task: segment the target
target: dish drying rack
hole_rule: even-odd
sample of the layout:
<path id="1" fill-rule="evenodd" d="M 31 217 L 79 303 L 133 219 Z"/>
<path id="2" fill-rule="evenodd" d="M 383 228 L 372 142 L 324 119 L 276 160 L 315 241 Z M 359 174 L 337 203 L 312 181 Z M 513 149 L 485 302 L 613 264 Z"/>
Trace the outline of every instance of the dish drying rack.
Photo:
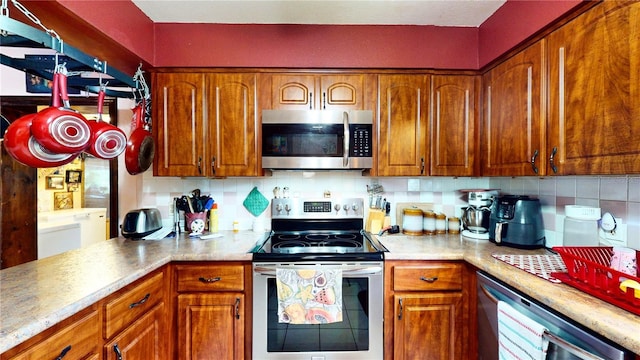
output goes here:
<path id="1" fill-rule="evenodd" d="M 566 284 L 637 315 L 640 315 L 640 297 L 634 296 L 635 289 L 628 287 L 625 293 L 620 288 L 620 283 L 627 279 L 640 283 L 640 277 L 632 276 L 613 269 L 609 267 L 613 253 L 613 247 L 552 247 L 560 255 L 567 269 L 567 272 L 555 272 L 551 275 Z"/>

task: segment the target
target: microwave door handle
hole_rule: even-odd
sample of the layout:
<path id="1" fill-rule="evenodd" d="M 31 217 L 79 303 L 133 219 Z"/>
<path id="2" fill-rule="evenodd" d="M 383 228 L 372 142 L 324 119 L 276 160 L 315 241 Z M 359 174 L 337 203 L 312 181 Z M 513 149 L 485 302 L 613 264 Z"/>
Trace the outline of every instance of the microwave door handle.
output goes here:
<path id="1" fill-rule="evenodd" d="M 343 163 L 343 167 L 347 169 L 349 162 L 349 140 L 350 135 L 349 126 L 349 116 L 346 110 L 343 114 L 344 137 L 344 146 Z"/>

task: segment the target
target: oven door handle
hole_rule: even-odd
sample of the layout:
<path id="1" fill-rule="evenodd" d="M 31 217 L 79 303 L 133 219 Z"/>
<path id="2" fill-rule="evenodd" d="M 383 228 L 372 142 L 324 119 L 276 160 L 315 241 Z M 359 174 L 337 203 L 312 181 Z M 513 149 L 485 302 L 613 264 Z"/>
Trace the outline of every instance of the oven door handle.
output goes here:
<path id="1" fill-rule="evenodd" d="M 349 114 L 345 111 L 343 114 L 344 137 L 344 146 L 343 151 L 344 149 L 343 160 L 343 167 L 348 167 L 349 163 L 350 141 L 350 133 L 349 118 Z"/>
<path id="2" fill-rule="evenodd" d="M 381 274 L 383 270 L 383 266 L 366 266 L 368 267 L 363 267 L 343 269 L 343 276 L 348 275 L 348 276 L 359 275 L 374 275 Z M 253 271 L 257 274 L 268 276 L 276 276 L 276 268 L 272 267 L 255 267 Z M 288 267 L 277 267 L 280 269 L 284 269 L 303 270 L 299 267 Z M 340 269 L 340 267 L 334 267 L 330 269 Z M 328 267 L 324 269 L 329 269 Z"/>

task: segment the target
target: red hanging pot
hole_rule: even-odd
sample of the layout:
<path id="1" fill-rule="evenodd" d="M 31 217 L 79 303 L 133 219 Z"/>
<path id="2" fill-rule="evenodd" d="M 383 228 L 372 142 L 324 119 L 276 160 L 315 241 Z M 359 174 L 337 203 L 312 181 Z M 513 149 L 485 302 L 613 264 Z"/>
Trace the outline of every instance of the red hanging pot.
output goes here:
<path id="1" fill-rule="evenodd" d="M 155 142 L 151 133 L 144 128 L 144 123 L 143 119 L 145 104 L 143 99 L 133 108 L 133 116 L 131 124 L 131 132 L 125 151 L 125 166 L 130 175 L 136 175 L 145 171 L 152 165 L 155 152 Z"/>
<path id="2" fill-rule="evenodd" d="M 101 88 L 98 94 L 98 112 L 99 118 L 95 121 L 88 121 L 91 131 L 91 137 L 88 148 L 85 151 L 96 157 L 103 159 L 110 159 L 115 158 L 121 154 L 124 151 L 127 144 L 127 139 L 125 133 L 117 127 L 106 122 L 102 121 L 103 106 L 105 94 L 104 89 Z"/>
<path id="3" fill-rule="evenodd" d="M 32 135 L 30 130 L 32 121 L 36 114 L 28 114 L 16 120 L 9 125 L 5 133 L 3 142 L 6 150 L 17 161 L 29 167 L 38 168 L 57 167 L 69 163 L 75 159 L 79 153 L 72 154 L 70 153 L 54 153 L 43 147 Z"/>
<path id="4" fill-rule="evenodd" d="M 84 116 L 69 107 L 69 98 L 67 92 L 67 76 L 56 71 L 53 80 L 53 89 L 52 106 L 38 112 L 32 122 L 31 131 L 36 140 L 49 151 L 59 153 L 77 153 L 83 151 L 88 147 L 91 136 L 91 130 L 87 121 Z M 63 107 L 60 106 L 60 96 L 63 102 Z"/>

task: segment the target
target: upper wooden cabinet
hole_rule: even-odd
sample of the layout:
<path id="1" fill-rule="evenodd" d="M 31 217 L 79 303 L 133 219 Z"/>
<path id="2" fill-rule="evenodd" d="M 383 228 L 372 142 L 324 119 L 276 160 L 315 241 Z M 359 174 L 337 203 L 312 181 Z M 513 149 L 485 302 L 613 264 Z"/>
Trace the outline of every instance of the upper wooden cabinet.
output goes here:
<path id="1" fill-rule="evenodd" d="M 266 74 L 264 89 L 262 93 L 266 98 L 262 100 L 264 109 L 318 110 L 330 110 L 334 109 L 343 110 L 373 110 L 375 98 L 374 94 L 375 88 L 375 75 L 363 74 Z"/>
<path id="2" fill-rule="evenodd" d="M 548 150 L 550 156 L 555 152 L 553 162 L 549 161 L 548 174 L 597 174 L 624 174 L 640 172 L 640 71 L 640 3 L 614 1 L 601 3 L 548 36 L 547 41 L 549 57 L 549 123 Z"/>
<path id="3" fill-rule="evenodd" d="M 390 75 L 380 75 L 378 80 L 379 84 L 378 92 L 379 100 L 378 148 L 377 175 L 382 176 L 405 176 L 428 175 L 429 166 L 428 145 L 428 119 L 429 75 L 388 74 Z"/>
<path id="4" fill-rule="evenodd" d="M 482 176 L 507 176 L 544 175 L 545 143 L 545 128 L 546 124 L 545 109 L 545 94 L 542 87 L 544 83 L 544 42 L 537 42 L 489 71 L 483 76 L 484 102 L 484 118 L 481 138 Z"/>
<path id="5" fill-rule="evenodd" d="M 156 73 L 154 77 L 154 134 L 158 144 L 154 164 L 154 176 L 258 176 L 256 93 L 256 75 L 252 73 Z"/>
<path id="6" fill-rule="evenodd" d="M 430 139 L 431 147 L 431 162 L 430 175 L 451 176 L 470 176 L 477 175 L 475 160 L 477 151 L 477 114 L 479 103 L 477 97 L 479 93 L 480 81 L 480 76 L 454 75 L 432 75 L 431 80 L 431 113 L 430 117 L 431 123 Z"/>

